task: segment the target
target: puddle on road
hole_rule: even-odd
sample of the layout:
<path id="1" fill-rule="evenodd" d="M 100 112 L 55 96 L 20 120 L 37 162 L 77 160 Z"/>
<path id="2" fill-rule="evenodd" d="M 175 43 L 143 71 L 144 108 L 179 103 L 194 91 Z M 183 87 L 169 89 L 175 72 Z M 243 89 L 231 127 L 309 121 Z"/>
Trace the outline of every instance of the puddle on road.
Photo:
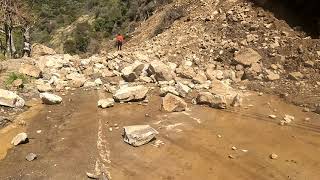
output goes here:
<path id="1" fill-rule="evenodd" d="M 0 129 L 0 145 L 1 143 L 0 150 L 0 160 L 4 159 L 6 156 L 9 149 L 13 147 L 11 144 L 11 139 L 12 141 L 13 137 L 22 132 L 25 132 L 27 128 L 28 127 L 24 125 L 20 125 L 18 124 L 24 121 L 25 123 L 30 122 L 38 113 L 43 107 L 41 103 L 37 102 L 30 102 L 28 105 L 32 106 L 27 111 L 22 113 L 15 119 L 13 123 L 2 129 Z"/>

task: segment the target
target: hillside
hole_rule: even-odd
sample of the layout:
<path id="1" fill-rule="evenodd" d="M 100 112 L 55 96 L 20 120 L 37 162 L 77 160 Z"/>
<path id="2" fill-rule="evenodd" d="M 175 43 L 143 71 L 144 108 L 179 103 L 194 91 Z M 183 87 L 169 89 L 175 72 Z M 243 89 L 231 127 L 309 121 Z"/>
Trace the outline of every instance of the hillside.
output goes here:
<path id="1" fill-rule="evenodd" d="M 159 6 L 166 4 L 167 0 L 156 1 L 140 0 L 136 1 L 114 0 L 96 0 L 92 1 L 74 0 L 64 0 L 58 2 L 48 1 L 34 2 L 33 6 L 34 12 L 38 14 L 40 20 L 35 27 L 33 35 L 35 42 L 44 43 L 54 48 L 59 52 L 67 51 L 65 53 L 83 53 L 87 52 L 94 53 L 98 52 L 100 48 L 99 44 L 104 40 L 112 39 L 116 33 L 129 34 L 135 29 L 137 23 L 146 19 L 151 16 L 154 10 Z"/>

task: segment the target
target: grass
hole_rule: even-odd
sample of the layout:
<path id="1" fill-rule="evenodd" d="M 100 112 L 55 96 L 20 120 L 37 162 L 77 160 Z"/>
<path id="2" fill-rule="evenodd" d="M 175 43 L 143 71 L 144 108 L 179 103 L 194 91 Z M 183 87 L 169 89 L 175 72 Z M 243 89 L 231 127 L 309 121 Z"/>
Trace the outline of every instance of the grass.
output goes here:
<path id="1" fill-rule="evenodd" d="M 22 74 L 13 72 L 11 72 L 5 81 L 5 85 L 7 86 L 12 85 L 13 82 L 18 79 L 21 79 L 23 83 L 27 83 L 28 80 L 26 76 Z"/>
<path id="2" fill-rule="evenodd" d="M 6 60 L 6 58 L 0 51 L 0 61 L 2 61 Z"/>

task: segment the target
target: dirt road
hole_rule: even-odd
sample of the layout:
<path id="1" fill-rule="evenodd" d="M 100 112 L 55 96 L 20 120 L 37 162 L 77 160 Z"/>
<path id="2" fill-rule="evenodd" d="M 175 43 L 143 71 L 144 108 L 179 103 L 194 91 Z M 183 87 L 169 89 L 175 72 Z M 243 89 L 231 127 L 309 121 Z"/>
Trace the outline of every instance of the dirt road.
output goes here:
<path id="1" fill-rule="evenodd" d="M 182 113 L 165 113 L 160 111 L 160 97 L 154 95 L 147 106 L 136 104 L 118 104 L 113 108 L 102 110 L 96 107 L 97 100 L 102 96 L 98 91 L 79 92 L 65 95 L 63 104 L 56 106 L 42 106 L 34 111 L 34 116 L 24 119 L 27 123 L 27 132 L 30 138 L 30 142 L 10 149 L 6 157 L 0 161 L 0 179 L 21 179 L 25 180 L 48 179 L 56 180 L 87 179 L 86 172 L 110 172 L 112 179 L 119 180 L 182 180 L 186 179 L 197 180 L 226 180 L 231 179 L 246 180 L 251 179 L 268 180 L 272 179 L 279 180 L 318 180 L 320 176 L 320 116 L 312 113 L 303 113 L 302 109 L 285 103 L 275 97 L 254 95 L 247 97 L 244 104 L 248 106 L 240 109 L 231 109 L 224 111 L 198 106 L 191 106 L 189 111 Z M 161 133 L 156 138 L 164 143 L 158 147 L 153 146 L 155 141 L 138 148 L 131 147 L 122 141 L 122 126 L 148 123 Z M 285 114 L 295 115 L 295 121 L 287 126 L 279 126 L 279 122 Z M 29 162 L 24 159 L 29 152 L 37 153 L 38 157 L 35 161 Z M 11 131 L 2 134 L 0 140 L 1 144 L 9 139 L 4 137 Z M 273 153 L 277 154 L 280 158 L 273 160 L 268 157 Z M 268 118 L 271 113 L 279 116 L 275 120 Z M 310 122 L 303 120 L 307 117 L 311 118 Z M 238 150 L 232 150 L 233 145 Z"/>

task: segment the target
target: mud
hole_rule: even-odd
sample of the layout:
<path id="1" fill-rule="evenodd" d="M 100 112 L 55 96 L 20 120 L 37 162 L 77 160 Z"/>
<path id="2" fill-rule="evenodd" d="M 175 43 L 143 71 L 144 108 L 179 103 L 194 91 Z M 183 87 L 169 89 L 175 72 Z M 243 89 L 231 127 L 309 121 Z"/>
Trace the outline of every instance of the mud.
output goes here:
<path id="1" fill-rule="evenodd" d="M 190 111 L 182 113 L 165 113 L 160 111 L 160 97 L 152 96 L 148 105 L 144 106 L 137 103 L 129 104 L 118 104 L 113 108 L 102 110 L 96 107 L 97 100 L 105 95 L 97 91 L 79 92 L 64 95 L 64 104 L 56 106 L 46 106 L 40 110 L 31 110 L 32 114 L 36 112 L 35 116 L 26 117 L 27 129 L 31 142 L 10 149 L 6 157 L 0 161 L 0 179 L 86 179 L 86 172 L 109 172 L 112 178 L 117 180 L 138 179 L 163 179 L 170 180 L 195 179 L 245 179 L 269 179 L 298 179 L 317 180 L 320 175 L 320 159 L 318 155 L 320 151 L 320 126 L 319 115 L 302 112 L 301 108 L 288 104 L 273 96 L 258 96 L 254 94 L 247 97 L 243 107 L 224 111 L 198 106 L 190 106 Z M 138 148 L 134 148 L 123 142 L 121 135 L 122 131 L 121 127 L 135 124 L 149 124 L 160 132 L 156 139 L 165 143 L 157 147 L 153 146 L 155 141 Z M 285 114 L 295 115 L 295 121 L 287 126 L 280 126 L 279 122 Z M 27 162 L 24 157 L 31 152 L 38 154 L 38 159 L 32 162 Z M 1 142 L 8 141 L 13 134 L 1 132 Z M 280 157 L 275 161 L 268 158 L 273 152 Z M 278 115 L 277 119 L 267 118 L 271 114 Z M 306 117 L 310 117 L 311 121 L 304 121 Z M 36 133 L 37 130 L 43 130 L 40 134 Z M 235 159 L 230 159 L 228 155 L 232 155 Z M 234 145 L 238 150 L 231 150 Z M 116 129 L 115 124 L 120 128 Z"/>

